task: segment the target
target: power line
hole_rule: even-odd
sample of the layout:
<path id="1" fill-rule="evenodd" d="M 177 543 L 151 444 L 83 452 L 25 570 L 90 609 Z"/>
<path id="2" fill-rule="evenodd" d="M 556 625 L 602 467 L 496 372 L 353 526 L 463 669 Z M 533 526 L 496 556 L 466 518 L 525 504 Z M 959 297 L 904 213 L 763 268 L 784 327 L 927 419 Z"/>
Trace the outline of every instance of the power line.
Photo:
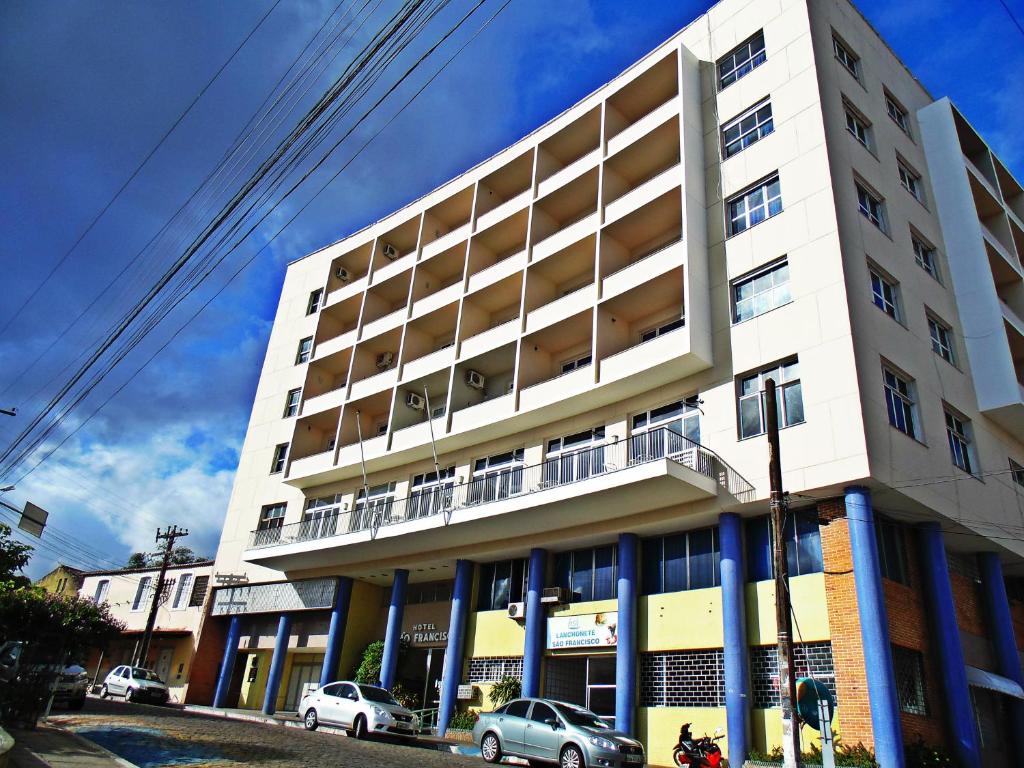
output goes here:
<path id="1" fill-rule="evenodd" d="M 1018 19 L 1008 4 L 1005 0 L 998 0 L 1020 33 L 1024 36 L 1024 26 Z"/>

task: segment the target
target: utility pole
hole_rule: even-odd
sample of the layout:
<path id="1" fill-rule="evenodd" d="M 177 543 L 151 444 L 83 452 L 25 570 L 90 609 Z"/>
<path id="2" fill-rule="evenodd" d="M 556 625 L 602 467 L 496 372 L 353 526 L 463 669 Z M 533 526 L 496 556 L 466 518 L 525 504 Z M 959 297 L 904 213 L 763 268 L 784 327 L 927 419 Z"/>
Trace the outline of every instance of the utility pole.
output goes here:
<path id="1" fill-rule="evenodd" d="M 790 597 L 788 586 L 788 564 L 783 530 L 786 505 L 782 486 L 776 382 L 770 378 L 765 381 L 765 415 L 767 426 L 769 453 L 770 509 L 773 538 L 772 544 L 775 580 L 779 683 L 781 703 L 784 768 L 797 768 L 800 760 L 799 728 L 796 719 L 795 710 L 796 690 Z"/>
<path id="2" fill-rule="evenodd" d="M 149 614 L 146 627 L 133 664 L 137 666 L 144 666 L 149 649 L 155 625 L 158 608 L 162 601 L 166 574 L 176 539 L 189 535 L 188 529 L 179 530 L 175 524 L 162 533 L 158 527 L 155 539 L 158 545 L 162 539 L 165 542 L 163 546 L 161 566 L 156 586 L 154 590 Z"/>

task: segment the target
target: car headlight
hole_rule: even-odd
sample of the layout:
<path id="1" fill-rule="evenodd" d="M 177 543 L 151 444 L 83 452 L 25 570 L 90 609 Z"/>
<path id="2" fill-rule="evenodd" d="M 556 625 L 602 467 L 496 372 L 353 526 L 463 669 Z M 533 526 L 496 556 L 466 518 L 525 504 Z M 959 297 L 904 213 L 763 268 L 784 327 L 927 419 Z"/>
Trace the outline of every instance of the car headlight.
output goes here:
<path id="1" fill-rule="evenodd" d="M 379 707 L 375 706 L 373 708 L 374 713 L 378 718 L 388 720 L 386 719 L 391 719 L 391 714 L 387 711 Z"/>
<path id="2" fill-rule="evenodd" d="M 616 750 L 616 744 L 610 740 L 599 736 L 591 736 L 589 740 L 593 745 L 601 749 L 608 750 Z"/>

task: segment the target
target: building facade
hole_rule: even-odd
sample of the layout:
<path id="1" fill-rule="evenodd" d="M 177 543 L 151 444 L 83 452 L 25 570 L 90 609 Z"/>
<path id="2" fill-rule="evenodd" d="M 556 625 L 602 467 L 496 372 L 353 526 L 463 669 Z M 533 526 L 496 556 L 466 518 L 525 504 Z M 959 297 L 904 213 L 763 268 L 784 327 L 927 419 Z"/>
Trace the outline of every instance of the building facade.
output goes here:
<path id="1" fill-rule="evenodd" d="M 790 498 L 785 529 L 799 673 L 828 684 L 839 702 L 834 725 L 846 743 L 871 745 L 884 768 L 904 765 L 903 744 L 918 740 L 1008 766 L 1020 717 L 1024 605 L 1019 600 L 1024 464 L 1024 195 L 1019 184 L 952 104 L 929 96 L 854 7 L 844 0 L 722 1 L 618 77 L 505 150 L 381 221 L 289 265 L 215 563 L 228 584 L 214 590 L 188 697 L 218 706 L 292 710 L 307 689 L 353 673 L 367 644 L 384 639 L 383 684 L 399 683 L 446 725 L 455 707 L 490 708 L 489 687 L 508 675 L 521 679 L 523 692 L 582 703 L 644 741 L 652 764 L 669 764 L 679 724 L 692 721 L 696 734 L 724 725 L 733 761 L 780 742 L 764 396 L 768 378 L 779 386 L 783 481 Z"/>
<path id="2" fill-rule="evenodd" d="M 34 584 L 51 594 L 60 595 L 77 595 L 81 586 L 84 572 L 60 563 L 53 570 L 37 580 Z"/>
<path id="3" fill-rule="evenodd" d="M 203 561 L 194 563 L 168 566 L 163 592 L 159 599 L 154 630 L 147 657 L 136 664 L 155 671 L 167 684 L 172 703 L 185 701 L 193 659 L 210 589 L 213 561 Z M 100 686 L 113 668 L 123 664 L 135 664 L 150 612 L 159 574 L 159 568 L 86 572 L 78 595 L 108 606 L 111 615 L 127 625 L 122 634 L 105 648 L 93 650 L 85 665 L 95 686 Z"/>

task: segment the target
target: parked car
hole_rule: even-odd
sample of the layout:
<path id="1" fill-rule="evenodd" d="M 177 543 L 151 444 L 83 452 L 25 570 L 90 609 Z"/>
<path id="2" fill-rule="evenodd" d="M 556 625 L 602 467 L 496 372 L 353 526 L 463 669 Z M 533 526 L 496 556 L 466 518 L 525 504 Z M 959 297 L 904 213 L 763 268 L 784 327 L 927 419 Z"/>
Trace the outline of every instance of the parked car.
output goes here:
<path id="1" fill-rule="evenodd" d="M 556 764 L 563 768 L 632 768 L 645 765 L 645 754 L 641 744 L 624 733 L 614 730 L 595 713 L 573 704 L 544 699 L 516 699 L 489 713 L 481 713 L 473 731 L 473 739 L 480 747 L 484 761 L 497 764 L 505 756 L 524 758 L 532 764 Z"/>
<path id="2" fill-rule="evenodd" d="M 170 697 L 166 683 L 152 670 L 128 665 L 122 665 L 117 667 L 108 674 L 100 690 L 101 699 L 111 695 L 120 695 L 130 702 L 154 702 L 160 704 L 166 703 Z"/>
<path id="3" fill-rule="evenodd" d="M 45 691 L 45 681 L 49 678 L 55 704 L 65 705 L 70 709 L 81 709 L 84 705 L 88 688 L 88 674 L 84 668 L 75 664 L 63 666 L 59 663 L 42 661 L 26 662 L 25 643 L 18 641 L 8 641 L 0 645 L 0 684 L 9 684 L 27 680 L 30 685 L 42 685 Z"/>
<path id="4" fill-rule="evenodd" d="M 408 737 L 415 736 L 419 730 L 419 719 L 408 709 L 403 706 L 385 689 L 375 686 L 345 681 L 331 683 L 311 692 L 301 699 L 298 710 L 307 730 L 315 730 L 320 724 L 335 725 L 346 729 L 349 735 L 362 739 L 371 734 L 393 734 Z"/>

